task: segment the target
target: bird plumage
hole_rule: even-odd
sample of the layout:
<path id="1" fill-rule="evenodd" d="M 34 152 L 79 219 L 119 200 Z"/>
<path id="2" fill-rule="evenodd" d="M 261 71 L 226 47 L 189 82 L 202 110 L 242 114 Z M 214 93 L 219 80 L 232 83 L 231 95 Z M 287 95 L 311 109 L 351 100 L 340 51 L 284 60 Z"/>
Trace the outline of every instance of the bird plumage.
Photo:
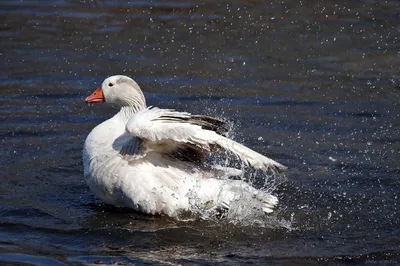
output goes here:
<path id="1" fill-rule="evenodd" d="M 204 165 L 207 155 L 220 151 L 230 153 L 250 167 L 276 172 L 281 171 L 286 167 L 226 137 L 231 125 L 224 120 L 202 115 L 193 115 L 187 112 L 180 112 L 170 109 L 162 109 L 155 107 L 146 107 L 144 95 L 135 81 L 126 76 L 113 76 L 105 80 L 95 96 L 88 96 L 87 102 L 98 102 L 105 101 L 119 105 L 122 109 L 115 116 L 99 125 L 90 133 L 85 142 L 83 154 L 85 175 L 90 188 L 95 194 L 106 202 L 118 206 L 128 207 L 150 214 L 164 214 L 175 217 L 180 211 L 191 211 L 194 197 L 197 205 L 212 205 L 216 208 L 228 208 L 232 201 L 242 193 L 249 194 L 254 201 L 261 203 L 261 209 L 265 212 L 270 212 L 277 203 L 276 197 L 255 188 L 243 181 L 227 179 L 231 175 L 238 175 L 242 171 L 215 165 Z"/>

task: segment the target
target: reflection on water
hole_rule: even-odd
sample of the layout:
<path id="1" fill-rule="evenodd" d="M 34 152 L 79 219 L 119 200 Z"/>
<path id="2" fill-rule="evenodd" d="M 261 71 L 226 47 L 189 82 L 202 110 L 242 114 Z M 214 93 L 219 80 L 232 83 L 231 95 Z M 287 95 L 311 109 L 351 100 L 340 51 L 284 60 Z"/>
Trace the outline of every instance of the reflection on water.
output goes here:
<path id="1" fill-rule="evenodd" d="M 1 1 L 0 37 L 1 164 L 0 207 L 0 260 L 9 264 L 30 262 L 37 265 L 100 263 L 208 264 L 212 263 L 303 264 L 322 261 L 334 263 L 399 262 L 399 143 L 400 123 L 399 70 L 399 3 L 395 1 L 355 1 L 343 4 L 332 1 L 221 1 L 182 2 L 158 1 Z M 152 217 L 104 206 L 93 197 L 83 181 L 81 153 L 84 138 L 93 127 L 116 111 L 110 106 L 85 106 L 83 100 L 105 77 L 114 74 L 125 74 L 136 79 L 146 94 L 149 104 L 193 112 L 224 116 L 236 122 L 235 138 L 289 166 L 287 181 L 274 190 L 281 200 L 278 210 L 265 220 L 276 226 L 257 227 L 233 225 L 223 221 L 177 221 L 162 217 Z"/>

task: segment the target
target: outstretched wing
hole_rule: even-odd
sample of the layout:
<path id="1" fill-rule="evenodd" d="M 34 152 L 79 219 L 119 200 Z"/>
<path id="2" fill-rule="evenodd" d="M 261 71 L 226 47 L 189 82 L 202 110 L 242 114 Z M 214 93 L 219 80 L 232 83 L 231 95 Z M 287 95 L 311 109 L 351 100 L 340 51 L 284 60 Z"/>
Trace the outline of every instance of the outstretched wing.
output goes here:
<path id="1" fill-rule="evenodd" d="M 188 145 L 206 153 L 213 151 L 217 148 L 222 149 L 235 155 L 245 163 L 250 166 L 260 169 L 270 169 L 274 171 L 284 170 L 286 167 L 230 139 L 220 135 L 226 128 L 225 122 L 217 119 L 206 116 L 194 116 L 189 113 L 176 111 L 168 109 L 153 108 L 149 107 L 140 111 L 133 115 L 126 125 L 126 131 L 130 134 L 143 140 L 151 141 L 155 144 L 166 145 L 181 144 Z"/>

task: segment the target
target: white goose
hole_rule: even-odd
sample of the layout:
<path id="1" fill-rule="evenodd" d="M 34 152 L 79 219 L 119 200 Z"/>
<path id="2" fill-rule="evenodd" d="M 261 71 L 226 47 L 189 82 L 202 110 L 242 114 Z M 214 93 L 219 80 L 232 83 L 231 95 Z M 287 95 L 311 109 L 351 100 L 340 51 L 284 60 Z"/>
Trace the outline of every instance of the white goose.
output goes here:
<path id="1" fill-rule="evenodd" d="M 233 154 L 247 165 L 259 169 L 268 169 L 275 172 L 285 169 L 286 167 L 234 141 L 223 136 L 226 131 L 226 123 L 219 119 L 166 109 L 146 107 L 145 97 L 136 82 L 129 77 L 118 75 L 105 79 L 101 87 L 85 99 L 87 103 L 107 102 L 122 107 L 117 114 L 94 128 L 88 136 L 84 144 L 83 154 L 84 172 L 87 183 L 94 194 L 105 202 L 120 207 L 126 207 L 149 214 L 162 214 L 175 217 L 182 211 L 191 211 L 195 207 L 229 208 L 232 201 L 244 194 L 261 203 L 261 210 L 269 214 L 278 201 L 276 197 L 253 187 L 242 181 L 223 178 L 240 174 L 241 170 L 216 166 L 206 166 L 203 159 L 207 154 L 220 150 Z"/>

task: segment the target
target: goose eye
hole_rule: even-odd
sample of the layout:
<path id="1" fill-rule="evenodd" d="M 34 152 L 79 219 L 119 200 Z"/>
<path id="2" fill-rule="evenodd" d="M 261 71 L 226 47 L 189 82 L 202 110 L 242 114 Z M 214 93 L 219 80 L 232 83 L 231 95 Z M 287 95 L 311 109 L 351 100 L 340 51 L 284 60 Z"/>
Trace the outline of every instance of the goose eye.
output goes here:
<path id="1" fill-rule="evenodd" d="M 115 84 L 112 83 L 109 83 L 108 86 L 111 87 Z"/>

